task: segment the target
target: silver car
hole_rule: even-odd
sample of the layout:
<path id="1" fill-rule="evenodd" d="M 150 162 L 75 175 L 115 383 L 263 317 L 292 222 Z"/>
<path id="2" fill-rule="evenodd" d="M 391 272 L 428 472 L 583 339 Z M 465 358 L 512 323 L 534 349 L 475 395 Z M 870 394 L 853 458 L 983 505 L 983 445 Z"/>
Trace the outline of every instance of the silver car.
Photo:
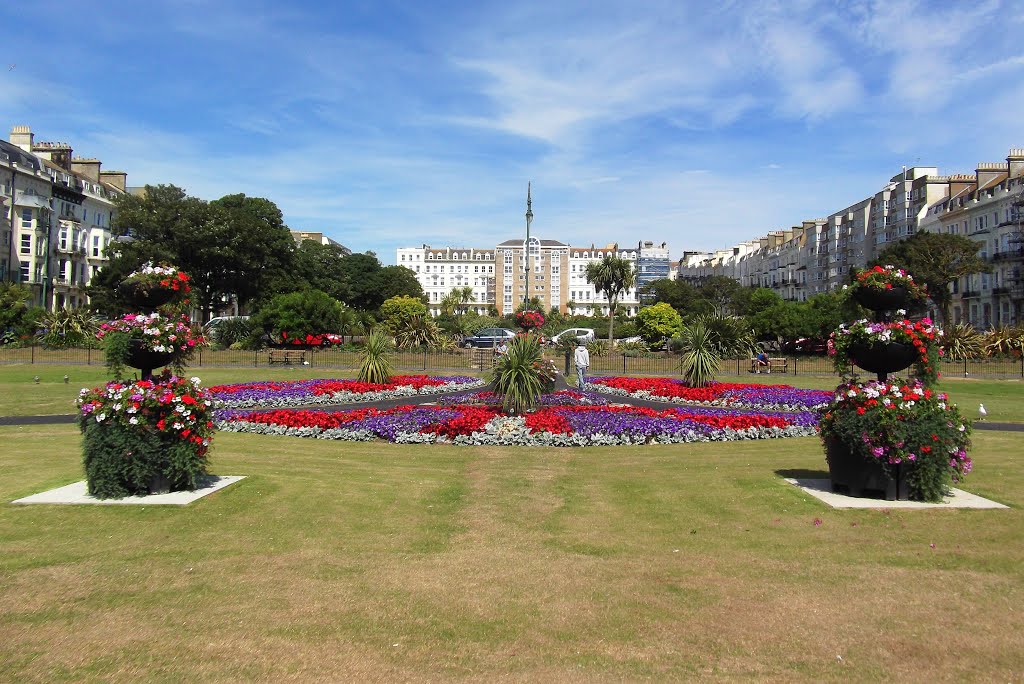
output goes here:
<path id="1" fill-rule="evenodd" d="M 585 344 L 591 342 L 595 339 L 595 330 L 588 328 L 570 328 L 559 333 L 551 338 L 550 343 L 553 346 L 557 346 L 560 342 L 566 339 L 573 339 L 577 342 L 581 342 Z"/>

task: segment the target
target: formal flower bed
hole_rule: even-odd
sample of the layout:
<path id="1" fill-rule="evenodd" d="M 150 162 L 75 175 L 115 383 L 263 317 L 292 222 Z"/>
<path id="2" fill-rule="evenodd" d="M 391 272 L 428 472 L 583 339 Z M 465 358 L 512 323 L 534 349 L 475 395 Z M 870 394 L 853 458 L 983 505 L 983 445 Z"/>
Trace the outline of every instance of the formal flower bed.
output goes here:
<path id="1" fill-rule="evenodd" d="M 525 416 L 507 417 L 494 405 L 463 405 L 449 406 L 402 406 L 386 410 L 372 408 L 330 412 L 319 410 L 217 411 L 217 428 L 227 431 L 359 441 L 382 439 L 397 443 L 451 443 L 463 445 L 580 446 L 673 443 L 757 439 L 816 435 L 816 419 L 813 413 L 747 412 L 708 408 L 654 410 L 640 407 L 563 405 L 545 407 Z"/>
<path id="2" fill-rule="evenodd" d="M 832 398 L 832 392 L 796 388 L 785 385 L 770 385 L 739 383 L 725 383 L 713 382 L 704 387 L 698 388 L 691 387 L 682 380 L 670 378 L 595 377 L 588 378 L 588 389 L 603 393 L 640 399 L 709 406 L 796 411 L 811 410 L 826 405 Z"/>
<path id="3" fill-rule="evenodd" d="M 344 379 L 316 379 L 293 381 L 243 383 L 213 386 L 209 388 L 218 408 L 286 407 L 318 404 L 332 404 L 375 401 L 439 393 L 462 389 L 466 390 L 483 386 L 484 382 L 480 379 L 467 376 L 438 376 L 415 375 L 411 376 L 393 376 L 388 383 L 370 383 Z"/>
<path id="4" fill-rule="evenodd" d="M 103 387 L 82 390 L 78 399 L 79 424 L 84 434 L 85 465 L 90 493 L 101 498 L 119 497 L 131 494 L 145 494 L 153 477 L 166 478 L 171 489 L 195 489 L 197 477 L 205 473 L 208 452 L 214 427 L 211 396 L 200 386 L 198 378 L 185 379 L 167 375 L 161 379 L 132 382 L 112 381 Z"/>
<path id="5" fill-rule="evenodd" d="M 567 390 L 562 390 L 555 392 L 542 394 L 538 402 L 540 406 L 577 406 L 606 405 L 610 402 L 599 393 L 589 391 Z M 436 403 L 443 405 L 457 405 L 461 404 L 472 405 L 482 404 L 498 406 L 502 403 L 502 397 L 491 391 L 479 391 L 477 392 L 460 392 L 440 397 Z"/>

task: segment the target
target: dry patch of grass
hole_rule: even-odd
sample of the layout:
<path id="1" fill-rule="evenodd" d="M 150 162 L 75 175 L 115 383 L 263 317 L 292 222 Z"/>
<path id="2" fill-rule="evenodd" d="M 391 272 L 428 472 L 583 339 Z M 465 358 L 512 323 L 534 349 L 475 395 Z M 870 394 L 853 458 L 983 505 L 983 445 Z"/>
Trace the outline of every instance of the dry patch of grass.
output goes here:
<path id="1" fill-rule="evenodd" d="M 780 471 L 821 471 L 825 463 L 815 439 L 641 448 L 545 449 L 424 447 L 341 443 L 229 434 L 218 435 L 214 461 L 217 473 L 249 475 L 248 479 L 185 508 L 0 506 L 0 680 L 384 680 L 435 681 L 439 679 L 534 680 L 709 679 L 907 681 L 1014 681 L 1024 670 L 1022 515 L 1024 475 L 1011 434 L 978 434 L 976 470 L 966 488 L 1014 506 L 1008 511 L 833 511 L 781 481 Z M 0 428 L 0 499 L 4 501 L 80 478 L 77 433 L 63 428 Z"/>

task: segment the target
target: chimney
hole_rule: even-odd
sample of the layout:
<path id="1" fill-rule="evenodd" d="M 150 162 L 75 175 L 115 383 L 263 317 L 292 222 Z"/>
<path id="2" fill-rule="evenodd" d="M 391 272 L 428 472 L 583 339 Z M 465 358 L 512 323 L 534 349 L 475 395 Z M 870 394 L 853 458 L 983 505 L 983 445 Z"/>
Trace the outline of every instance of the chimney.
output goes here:
<path id="1" fill-rule="evenodd" d="M 100 160 L 92 158 L 71 158 L 71 171 L 83 176 L 93 182 L 96 183 L 100 182 L 101 172 L 101 164 Z"/>
<path id="2" fill-rule="evenodd" d="M 1024 148 L 1011 148 L 1007 157 L 1009 177 L 1012 178 L 1024 175 Z"/>
<path id="3" fill-rule="evenodd" d="M 34 135 L 29 126 L 24 126 L 18 125 L 12 127 L 9 138 L 9 142 L 26 152 L 31 154 L 34 140 Z"/>
<path id="4" fill-rule="evenodd" d="M 1007 171 L 1007 165 L 1003 163 L 980 162 L 977 166 L 976 171 L 976 181 L 979 189 L 986 187 Z"/>
<path id="5" fill-rule="evenodd" d="M 70 171 L 70 166 L 72 154 L 72 148 L 68 143 L 62 142 L 38 142 L 33 145 L 32 153 L 41 158 L 50 161 L 55 165 L 65 170 Z"/>
<path id="6" fill-rule="evenodd" d="M 127 192 L 126 180 L 127 176 L 127 172 L 117 171 L 100 171 L 98 161 L 96 169 L 98 170 L 99 182 L 112 186 L 123 193 Z"/>

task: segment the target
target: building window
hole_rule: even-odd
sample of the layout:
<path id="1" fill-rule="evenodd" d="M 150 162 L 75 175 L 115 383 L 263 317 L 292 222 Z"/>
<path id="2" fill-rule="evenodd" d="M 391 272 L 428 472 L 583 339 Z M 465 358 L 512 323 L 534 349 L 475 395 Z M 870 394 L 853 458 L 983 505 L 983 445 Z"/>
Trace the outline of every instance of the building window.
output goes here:
<path id="1" fill-rule="evenodd" d="M 23 209 L 21 217 L 21 224 L 22 228 L 32 228 L 32 209 Z"/>
<path id="2" fill-rule="evenodd" d="M 20 237 L 21 241 L 20 246 L 20 254 L 25 255 L 31 255 L 31 242 L 32 236 L 29 234 L 22 234 Z"/>
<path id="3" fill-rule="evenodd" d="M 23 282 L 28 282 L 30 277 L 30 263 L 27 261 L 20 261 L 20 280 Z"/>

